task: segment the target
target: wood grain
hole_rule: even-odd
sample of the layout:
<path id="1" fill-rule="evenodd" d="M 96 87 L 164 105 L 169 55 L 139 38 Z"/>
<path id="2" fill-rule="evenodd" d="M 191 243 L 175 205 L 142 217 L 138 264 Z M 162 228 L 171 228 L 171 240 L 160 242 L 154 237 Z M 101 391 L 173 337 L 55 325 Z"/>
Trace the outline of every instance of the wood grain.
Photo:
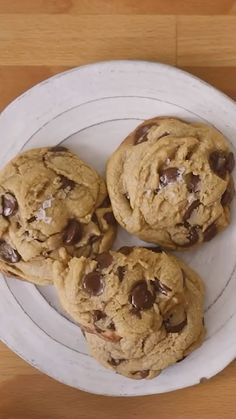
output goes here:
<path id="1" fill-rule="evenodd" d="M 179 16 L 177 22 L 177 46 L 178 50 L 177 55 L 177 64 L 181 66 L 185 65 L 202 66 L 235 66 L 236 62 L 236 16 L 203 16 L 205 17 L 193 16 L 189 17 L 183 16 Z"/>
<path id="2" fill-rule="evenodd" d="M 217 376 L 206 382 L 194 387 L 170 393 L 153 396 L 120 399 L 91 395 L 65 386 L 41 374 L 27 365 L 21 360 L 0 345 L 1 358 L 5 356 L 5 365 L 0 365 L 3 376 L 0 381 L 0 419 L 79 419 L 118 419 L 122 418 L 127 419 L 186 419 L 235 419 L 236 362 L 232 364 Z"/>
<path id="3" fill-rule="evenodd" d="M 212 84 L 236 100 L 236 1 L 230 0 L 57 0 L 0 0 L 0 109 L 6 106 L 11 100 L 36 83 L 56 73 L 81 64 L 115 58 L 145 59 L 158 60 L 179 66 Z M 28 365 L 4 345 L 0 343 L 0 419 L 111 419 L 123 418 L 128 419 L 235 419 L 236 415 L 235 393 L 236 389 L 236 363 L 234 362 L 213 379 L 194 387 L 163 395 L 126 399 L 98 397 L 72 389 L 54 381 Z M 0 144 L 4 145 L 4 139 L 0 138 Z"/>
<path id="4" fill-rule="evenodd" d="M 106 15 L 107 14 L 152 14 L 199 15 L 210 14 L 208 15 L 227 14 L 236 14 L 236 0 L 181 0 L 147 0 L 143 1 L 137 0 L 1 0 L 0 5 L 0 13 L 41 14 L 92 14 Z"/>

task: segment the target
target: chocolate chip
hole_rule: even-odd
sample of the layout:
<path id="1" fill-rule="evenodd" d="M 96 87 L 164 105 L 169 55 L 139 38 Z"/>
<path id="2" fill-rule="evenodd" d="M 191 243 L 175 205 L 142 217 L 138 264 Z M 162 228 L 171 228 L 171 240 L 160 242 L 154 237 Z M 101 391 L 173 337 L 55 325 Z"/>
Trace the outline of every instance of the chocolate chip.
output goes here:
<path id="1" fill-rule="evenodd" d="M 20 261 L 21 259 L 21 257 L 17 250 L 13 248 L 7 243 L 5 241 L 1 240 L 0 243 L 0 259 L 4 260 L 5 262 L 12 263 L 16 263 Z"/>
<path id="2" fill-rule="evenodd" d="M 216 235 L 218 231 L 217 228 L 216 224 L 214 223 L 213 223 L 203 232 L 204 240 L 205 241 L 209 241 L 213 239 Z"/>
<path id="3" fill-rule="evenodd" d="M 123 254 L 125 255 L 129 255 L 131 252 L 132 254 L 132 252 L 134 248 L 130 246 L 125 246 L 121 247 L 118 251 L 118 252 Z"/>
<path id="4" fill-rule="evenodd" d="M 100 238 L 103 236 L 97 235 L 93 235 L 89 237 L 88 244 L 92 245 L 93 244 L 100 240 Z"/>
<path id="5" fill-rule="evenodd" d="M 195 192 L 198 190 L 198 185 L 200 181 L 200 176 L 196 175 L 193 174 L 193 173 L 189 173 L 185 175 L 185 180 L 187 187 L 187 188 L 190 193 Z"/>
<path id="6" fill-rule="evenodd" d="M 235 166 L 235 160 L 234 155 L 231 151 L 228 155 L 227 160 L 226 166 L 227 170 L 231 173 L 233 170 Z"/>
<path id="7" fill-rule="evenodd" d="M 107 196 L 102 203 L 100 207 L 105 208 L 107 208 L 111 206 L 110 198 Z"/>
<path id="8" fill-rule="evenodd" d="M 179 304 L 178 304 L 163 316 L 163 321 L 165 328 L 168 333 L 177 333 L 181 331 L 187 324 L 187 318 L 186 313 L 183 306 Z"/>
<path id="9" fill-rule="evenodd" d="M 67 189 L 72 190 L 74 189 L 76 184 L 75 183 L 74 181 L 62 175 L 60 175 L 61 188 L 63 189 Z"/>
<path id="10" fill-rule="evenodd" d="M 188 247 L 189 247 L 197 243 L 199 239 L 199 235 L 198 232 L 199 226 L 191 226 L 185 221 L 183 225 L 182 223 L 175 225 L 178 226 L 184 226 L 187 230 L 187 236 L 188 242 L 183 244 L 176 243 L 183 248 Z"/>
<path id="11" fill-rule="evenodd" d="M 139 372 L 142 379 L 146 378 L 149 374 L 149 370 L 144 370 Z"/>
<path id="12" fill-rule="evenodd" d="M 117 274 L 120 282 L 122 282 L 123 279 L 126 271 L 126 268 L 123 266 L 119 266 L 117 269 Z"/>
<path id="13" fill-rule="evenodd" d="M 231 181 L 228 186 L 227 188 L 223 194 L 221 200 L 221 205 L 224 206 L 228 205 L 232 202 L 234 195 L 235 192 L 234 187 L 233 181 Z"/>
<path id="14" fill-rule="evenodd" d="M 130 313 L 133 314 L 140 319 L 142 318 L 140 311 L 140 310 L 134 307 L 133 306 L 130 310 Z"/>
<path id="15" fill-rule="evenodd" d="M 113 259 L 112 255 L 108 252 L 104 252 L 96 256 L 95 260 L 97 261 L 99 270 L 100 269 L 103 269 L 108 267 L 112 264 L 113 260 Z"/>
<path id="16" fill-rule="evenodd" d="M 154 281 L 151 281 L 152 286 L 154 287 L 155 291 L 165 295 L 167 296 L 169 291 L 170 293 L 171 291 L 171 289 L 160 281 L 160 280 L 156 278 Z"/>
<path id="17" fill-rule="evenodd" d="M 93 316 L 94 322 L 96 322 L 107 317 L 105 313 L 100 310 L 96 310 L 93 312 Z"/>
<path id="18" fill-rule="evenodd" d="M 108 324 L 107 329 L 115 331 L 116 330 L 115 325 L 113 321 L 111 321 L 109 325 Z"/>
<path id="19" fill-rule="evenodd" d="M 135 138 L 134 145 L 137 145 L 143 142 L 149 141 L 148 140 L 147 136 L 149 129 L 153 126 L 155 126 L 155 124 L 150 124 L 152 123 L 144 125 L 143 125 L 138 128 L 137 129 L 135 133 Z"/>
<path id="20" fill-rule="evenodd" d="M 100 273 L 95 271 L 87 274 L 83 279 L 83 287 L 86 292 L 94 296 L 98 296 L 99 295 L 103 292 L 104 288 L 104 284 L 103 279 Z"/>
<path id="21" fill-rule="evenodd" d="M 36 221 L 36 217 L 34 216 L 33 216 L 26 221 L 29 223 L 31 223 Z"/>
<path id="22" fill-rule="evenodd" d="M 167 185 L 176 181 L 179 175 L 179 171 L 178 168 L 172 167 L 168 168 L 167 168 L 160 171 L 160 185 L 163 187 Z"/>
<path id="23" fill-rule="evenodd" d="M 114 225 L 116 224 L 116 220 L 112 212 L 107 212 L 109 213 L 105 213 L 103 217 L 106 221 L 108 225 Z"/>
<path id="24" fill-rule="evenodd" d="M 228 169 L 227 167 L 228 163 L 228 156 L 226 152 L 219 150 L 215 150 L 217 151 L 213 151 L 209 156 L 209 163 L 210 167 L 214 173 L 218 175 L 219 177 L 224 178 Z"/>
<path id="25" fill-rule="evenodd" d="M 200 200 L 198 198 L 197 200 L 193 201 L 187 209 L 183 217 L 183 220 L 186 221 L 189 219 L 192 213 L 200 204 Z"/>
<path id="26" fill-rule="evenodd" d="M 98 218 L 95 212 L 91 215 L 93 216 L 91 218 L 92 222 L 94 222 L 95 224 L 99 224 L 98 219 Z"/>
<path id="27" fill-rule="evenodd" d="M 2 212 L 5 217 L 8 217 L 14 214 L 18 208 L 18 204 L 16 199 L 15 196 L 9 193 L 6 193 L 2 198 Z"/>
<path id="28" fill-rule="evenodd" d="M 189 231 L 187 237 L 189 241 L 188 245 L 193 245 L 197 243 L 199 239 L 198 228 L 195 226 L 191 227 L 190 226 Z"/>
<path id="29" fill-rule="evenodd" d="M 73 245 L 77 244 L 80 240 L 82 236 L 82 226 L 80 222 L 74 219 L 70 219 L 65 229 L 64 228 L 63 238 L 63 242 L 67 245 Z"/>
<path id="30" fill-rule="evenodd" d="M 155 253 L 162 253 L 163 249 L 159 246 L 155 246 L 151 247 L 145 247 L 146 249 L 151 251 Z"/>
<path id="31" fill-rule="evenodd" d="M 52 152 L 67 152 L 68 150 L 67 148 L 59 145 L 52 147 L 47 151 Z"/>
<path id="32" fill-rule="evenodd" d="M 124 361 L 126 360 L 124 359 L 115 359 L 111 357 L 109 361 L 108 359 L 108 363 L 113 366 L 117 366 Z"/>
<path id="33" fill-rule="evenodd" d="M 132 305 L 136 308 L 140 310 L 145 309 L 149 309 L 153 306 L 155 299 L 155 295 L 151 293 L 148 289 L 147 284 L 145 280 L 139 280 L 134 286 L 131 291 L 130 298 Z"/>

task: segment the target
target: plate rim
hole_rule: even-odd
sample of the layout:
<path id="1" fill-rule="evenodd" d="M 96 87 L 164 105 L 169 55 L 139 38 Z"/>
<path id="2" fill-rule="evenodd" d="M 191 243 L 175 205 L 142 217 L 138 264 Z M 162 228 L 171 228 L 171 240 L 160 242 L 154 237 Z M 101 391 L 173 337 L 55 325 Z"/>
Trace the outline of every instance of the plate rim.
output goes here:
<path id="1" fill-rule="evenodd" d="M 210 84 L 196 76 L 186 71 L 168 64 L 145 60 L 108 60 L 106 61 L 101 61 L 72 68 L 54 75 L 41 81 L 28 89 L 9 103 L 0 113 L 0 119 L 7 111 L 11 112 L 11 108 L 25 97 L 41 86 L 61 77 L 66 77 L 70 74 L 87 68 L 97 68 L 111 64 L 116 65 L 130 64 L 131 63 L 135 65 L 144 64 L 151 66 L 167 69 L 175 73 L 184 75 L 190 79 L 194 79 L 196 80 L 206 87 L 211 89 L 225 100 L 229 101 L 231 104 L 235 106 L 235 100 L 222 92 Z M 87 392 L 91 392 L 90 390 L 69 384 L 59 377 L 45 371 L 43 367 L 39 366 L 23 355 L 17 350 L 12 348 L 11 344 L 7 343 L 6 339 L 1 337 L 1 340 L 14 352 L 31 365 L 41 371 L 62 383 L 75 388 L 79 388 L 83 391 Z M 137 397 L 142 394 L 126 394 L 125 392 L 121 394 L 109 394 L 92 391 L 93 394 L 108 396 L 125 397 Z M 216 366 L 214 373 L 210 376 L 212 377 L 226 367 L 234 358 L 234 355 L 231 360 L 225 362 L 223 367 L 219 370 Z M 154 392 L 144 393 L 144 394 L 159 394 L 163 391 Z M 196 384 L 195 382 L 187 387 L 190 387 Z M 176 386 L 176 389 L 185 388 Z M 173 389 L 164 391 L 166 392 L 173 391 Z"/>

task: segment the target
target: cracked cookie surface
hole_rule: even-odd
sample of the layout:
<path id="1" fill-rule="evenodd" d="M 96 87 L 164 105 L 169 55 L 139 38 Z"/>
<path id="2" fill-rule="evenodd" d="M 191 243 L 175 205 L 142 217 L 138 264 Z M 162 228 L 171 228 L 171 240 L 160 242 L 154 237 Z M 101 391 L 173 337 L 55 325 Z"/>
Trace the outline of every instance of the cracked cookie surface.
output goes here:
<path id="1" fill-rule="evenodd" d="M 44 148 L 29 150 L 17 156 L 0 172 L 0 271 L 40 284 L 50 283 L 52 279 L 52 267 L 54 260 L 62 258 L 66 261 L 71 257 L 76 256 L 96 254 L 110 248 L 115 237 L 116 225 L 112 212 L 104 180 L 96 172 L 76 155 L 63 147 L 58 146 L 50 148 Z"/>
<path id="2" fill-rule="evenodd" d="M 231 174 L 234 167 L 234 157 L 224 136 L 214 128 L 200 123 L 189 123 L 170 117 L 158 117 L 146 121 L 135 129 L 123 142 L 110 158 L 107 167 L 107 185 L 115 217 L 122 227 L 131 233 L 146 241 L 156 243 L 166 248 L 182 250 L 202 242 L 211 240 L 217 233 L 225 228 L 230 223 L 230 204 L 234 195 L 234 186 Z"/>
<path id="3" fill-rule="evenodd" d="M 106 340 L 113 342 L 122 342 L 123 337 L 126 340 L 138 340 L 142 346 L 152 336 L 160 337 L 161 340 L 170 335 L 174 340 L 180 338 L 186 340 L 184 350 L 195 341 L 202 331 L 203 305 L 204 288 L 201 279 L 185 264 L 175 257 L 157 249 L 152 249 L 125 247 L 116 252 L 112 251 L 102 253 L 94 259 L 84 257 L 70 259 L 68 266 L 60 262 L 54 262 L 54 281 L 62 306 L 81 327 L 88 332 L 96 334 Z M 138 350 L 138 345 L 130 345 L 130 350 Z M 134 354 L 130 352 L 126 356 L 130 357 Z"/>

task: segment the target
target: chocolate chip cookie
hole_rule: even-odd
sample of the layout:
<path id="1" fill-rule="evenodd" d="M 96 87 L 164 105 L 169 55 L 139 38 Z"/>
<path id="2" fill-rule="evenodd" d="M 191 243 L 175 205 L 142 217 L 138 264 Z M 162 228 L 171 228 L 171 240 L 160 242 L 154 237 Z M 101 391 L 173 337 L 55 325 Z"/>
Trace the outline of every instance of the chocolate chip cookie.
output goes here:
<path id="1" fill-rule="evenodd" d="M 205 330 L 203 325 L 199 324 L 197 328 L 191 331 L 191 327 L 186 327 L 180 334 L 167 333 L 164 330 L 150 334 L 146 339 L 137 339 L 123 338 L 118 342 L 112 342 L 106 341 L 97 335 L 85 332 L 85 336 L 91 355 L 100 363 L 105 367 L 111 369 L 117 373 L 133 379 L 151 379 L 157 376 L 167 367 L 183 360 L 192 352 L 202 344 L 205 334 Z"/>
<path id="2" fill-rule="evenodd" d="M 91 354 L 104 366 L 130 378 L 137 379 L 152 378 L 158 375 L 162 370 L 175 363 L 181 361 L 202 343 L 205 333 L 203 318 L 203 292 L 202 283 L 198 276 L 182 262 L 169 255 L 169 261 L 162 262 L 155 272 L 155 255 L 149 259 L 151 251 L 133 250 L 133 256 L 138 257 L 137 252 L 141 253 L 138 258 L 142 260 L 143 267 L 147 262 L 152 267 L 148 274 L 154 279 L 148 281 L 146 276 L 146 284 L 137 281 L 130 289 L 129 296 L 131 311 L 136 310 L 140 313 L 134 326 L 134 331 L 116 341 L 105 340 L 103 335 L 87 333 L 85 335 Z M 144 311 L 156 310 L 153 314 L 156 318 L 155 327 L 146 328 L 146 333 L 139 334 L 139 322 L 141 325 Z M 153 287 L 154 289 L 155 301 L 152 309 L 150 305 L 153 300 Z M 166 270 L 165 263 L 170 263 L 169 270 Z M 162 254 L 166 260 L 166 253 Z"/>
<path id="3" fill-rule="evenodd" d="M 70 259 L 68 266 L 60 262 L 54 262 L 54 281 L 62 306 L 81 327 L 88 332 L 97 334 L 101 337 L 114 342 L 118 342 L 123 338 L 144 340 L 151 334 L 156 333 L 164 336 L 169 334 L 175 336 L 182 335 L 183 330 L 188 334 L 199 335 L 202 328 L 202 319 L 203 287 L 201 279 L 181 261 L 159 249 L 131 248 L 125 247 L 116 252 L 112 251 L 102 253 L 93 259 L 84 257 Z"/>
<path id="4" fill-rule="evenodd" d="M 64 147 L 58 147 L 35 149 L 25 152 L 14 159 L 0 172 L 0 271 L 40 284 L 50 283 L 52 279 L 52 266 L 54 261 L 61 258 L 65 261 L 74 256 L 93 255 L 109 249 L 113 242 L 116 230 L 116 223 L 113 216 L 105 184 L 102 178 L 90 167 L 77 156 Z"/>
<path id="5" fill-rule="evenodd" d="M 172 249 L 185 249 L 202 242 L 211 240 L 217 233 L 225 228 L 230 222 L 230 205 L 234 195 L 234 185 L 231 174 L 235 164 L 234 156 L 224 136 L 214 128 L 200 123 L 190 123 L 169 117 L 158 117 L 146 121 L 130 134 L 113 154 L 110 159 L 107 166 L 107 185 L 115 217 L 120 224 L 129 232 L 146 241 L 159 244 L 164 247 Z"/>

